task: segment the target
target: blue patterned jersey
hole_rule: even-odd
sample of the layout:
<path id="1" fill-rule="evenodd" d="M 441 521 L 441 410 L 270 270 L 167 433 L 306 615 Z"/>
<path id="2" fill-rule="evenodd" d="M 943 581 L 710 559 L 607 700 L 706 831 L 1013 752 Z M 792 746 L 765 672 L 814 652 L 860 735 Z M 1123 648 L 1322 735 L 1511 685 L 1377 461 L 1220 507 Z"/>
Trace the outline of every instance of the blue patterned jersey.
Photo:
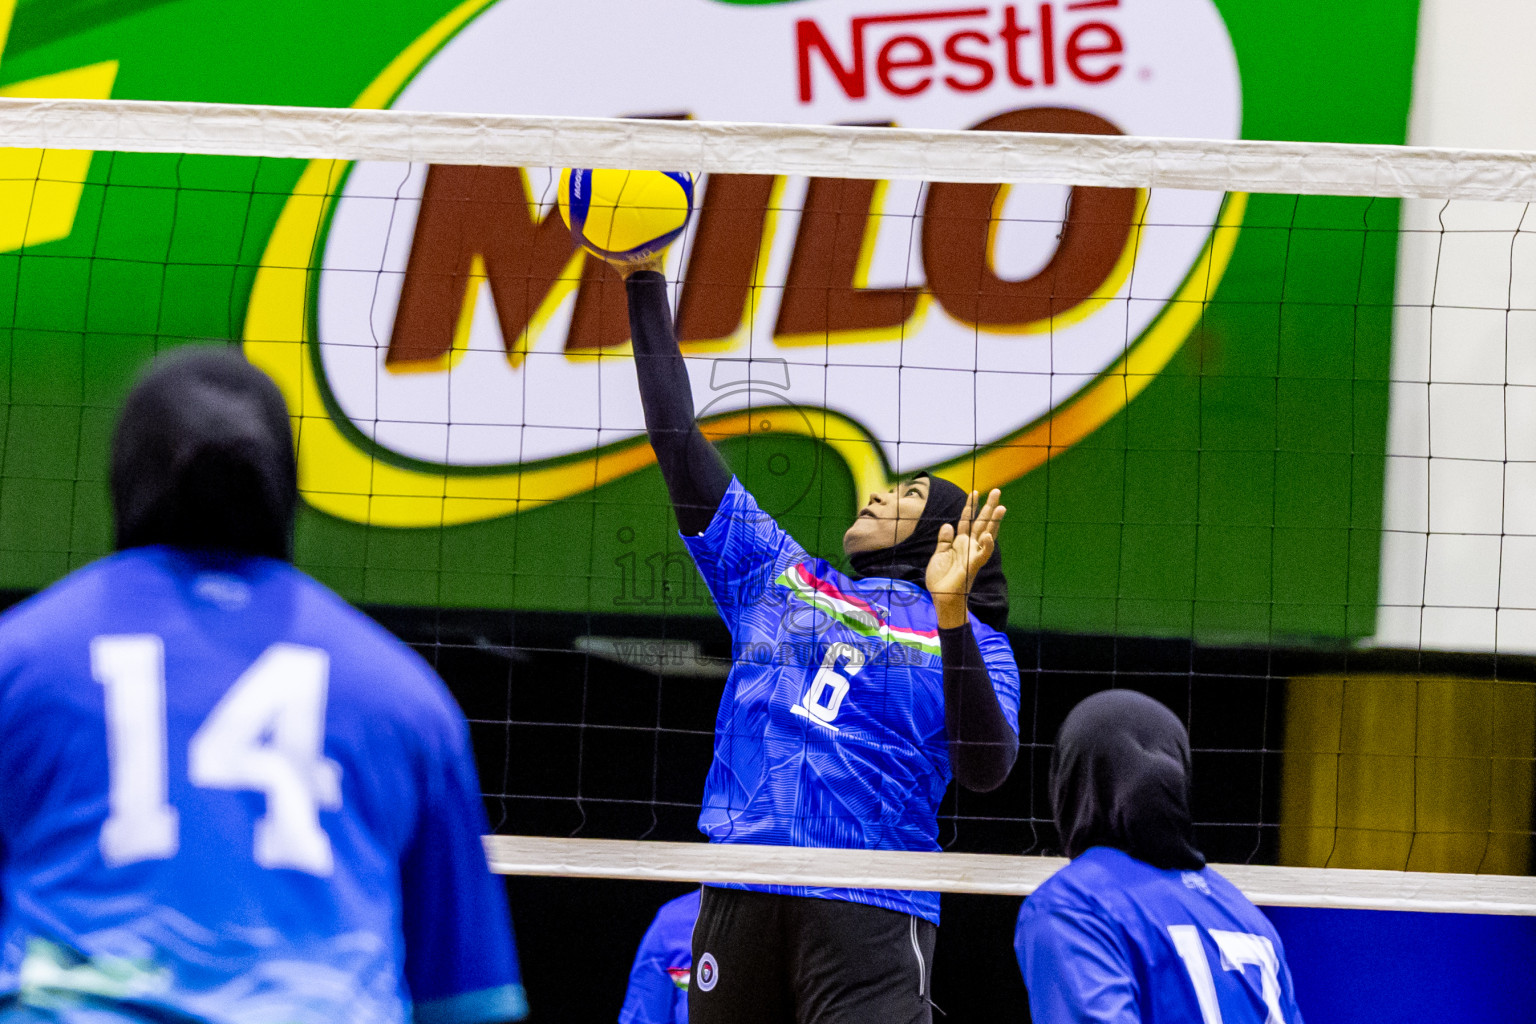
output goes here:
<path id="1" fill-rule="evenodd" d="M 936 851 L 937 809 L 951 777 L 944 713 L 943 680 L 935 607 L 925 589 L 905 581 L 877 578 L 854 580 L 823 560 L 810 557 L 734 479 L 706 532 L 684 539 L 733 638 L 733 663 L 717 717 L 713 760 L 706 782 L 700 827 L 713 841 L 813 847 Z M 937 893 L 788 886 L 741 886 L 772 892 L 856 901 L 939 921 Z M 971 624 L 1003 710 L 1016 730 L 1019 680 L 1008 639 L 971 617 Z"/>
<path id="2" fill-rule="evenodd" d="M 481 842 L 485 821 L 465 720 L 436 675 L 408 649 L 328 590 L 285 563 L 260 558 L 230 559 L 156 547 L 129 550 L 89 565 L 0 618 L 0 1019 L 72 1021 L 177 1020 L 259 1024 L 418 1022 L 464 1024 L 523 1016 L 524 1004 L 503 889 L 487 868 Z"/>
<path id="3" fill-rule="evenodd" d="M 1187 871 L 1159 869 L 1116 849 L 1095 846 L 1056 873 L 1025 901 L 1018 920 L 1015 948 L 1029 994 L 1032 1019 L 1062 1024 L 1303 1024 L 1280 939 L 1265 915 L 1215 870 Z"/>
<path id="4" fill-rule="evenodd" d="M 687 1000 L 691 970 L 691 937 L 700 910 L 701 892 L 696 890 L 662 905 L 639 946 L 630 975 L 625 999 L 619 1017 L 619 1024 L 687 1024 Z"/>

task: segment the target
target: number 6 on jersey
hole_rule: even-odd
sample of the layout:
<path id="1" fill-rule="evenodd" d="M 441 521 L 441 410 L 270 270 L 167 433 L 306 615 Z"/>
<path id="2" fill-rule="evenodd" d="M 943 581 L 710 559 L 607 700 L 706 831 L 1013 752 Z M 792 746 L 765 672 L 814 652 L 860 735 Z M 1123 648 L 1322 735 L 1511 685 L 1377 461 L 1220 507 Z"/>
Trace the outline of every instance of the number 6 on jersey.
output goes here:
<path id="1" fill-rule="evenodd" d="M 852 644 L 839 642 L 830 644 L 820 669 L 810 684 L 800 702 L 790 708 L 791 712 L 826 728 L 834 733 L 840 731 L 834 722 L 851 686 L 851 678 L 862 670 L 866 661 L 864 652 Z M 838 671 L 840 662 L 847 666 L 843 672 Z"/>

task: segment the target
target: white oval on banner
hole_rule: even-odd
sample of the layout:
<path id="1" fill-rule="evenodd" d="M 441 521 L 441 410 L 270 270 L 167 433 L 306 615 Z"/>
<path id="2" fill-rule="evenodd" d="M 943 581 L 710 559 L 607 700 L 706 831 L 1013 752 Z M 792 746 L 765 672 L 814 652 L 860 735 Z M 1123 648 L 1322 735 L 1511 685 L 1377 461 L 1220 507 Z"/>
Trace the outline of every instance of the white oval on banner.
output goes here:
<path id="1" fill-rule="evenodd" d="M 589 116 L 687 116 L 707 120 L 806 123 L 894 123 L 905 127 L 964 129 L 1013 110 L 1045 107 L 1087 112 L 1125 134 L 1230 139 L 1241 133 L 1241 85 L 1230 37 L 1212 0 L 1079 0 L 944 7 L 927 0 L 814 0 L 761 6 L 690 0 L 504 0 L 470 23 L 427 62 L 394 104 L 396 109 Z M 762 362 L 759 385 L 746 389 L 692 357 L 695 403 L 714 415 L 770 400 L 831 410 L 859 424 L 900 473 L 932 466 L 1004 438 L 1063 404 L 1123 355 L 1173 298 L 1208 243 L 1223 195 L 1158 189 L 1148 194 L 1131 262 L 1103 298 L 1020 333 L 977 327 L 926 297 L 900 328 L 877 340 L 782 338 L 774 334 L 808 184 L 800 178 L 785 183 L 768 224 L 760 282 L 740 330 L 710 346 L 707 358 Z M 360 162 L 351 169 L 325 239 L 317 303 L 319 352 L 325 381 L 339 408 L 357 429 L 390 452 L 444 466 L 518 465 L 590 451 L 644 431 L 631 359 L 565 350 L 576 297 L 568 293 L 510 349 L 502 337 L 491 286 L 470 290 L 454 357 L 426 370 L 385 365 L 428 174 L 425 166 Z M 928 186 L 895 181 L 877 192 L 859 285 L 897 289 L 928 283 L 918 238 Z M 990 247 L 993 270 L 1006 282 L 1038 274 L 1057 249 L 1069 189 L 1019 186 L 1008 191 Z M 525 185 L 541 216 L 551 214 L 553 179 L 549 169 L 529 169 Z M 669 277 L 685 274 L 698 218 L 669 255 Z"/>

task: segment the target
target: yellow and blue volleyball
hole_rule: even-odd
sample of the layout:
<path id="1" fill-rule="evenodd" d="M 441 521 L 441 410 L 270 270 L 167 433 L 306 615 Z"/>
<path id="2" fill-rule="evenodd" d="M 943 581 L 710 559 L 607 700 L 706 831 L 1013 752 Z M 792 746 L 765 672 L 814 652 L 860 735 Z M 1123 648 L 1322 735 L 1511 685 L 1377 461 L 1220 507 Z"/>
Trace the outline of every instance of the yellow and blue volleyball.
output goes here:
<path id="1" fill-rule="evenodd" d="M 683 232 L 691 215 L 693 200 L 693 177 L 685 172 L 567 169 L 562 173 L 558 193 L 558 210 L 579 245 L 599 257 L 612 262 L 629 263 L 645 261 L 660 252 Z"/>

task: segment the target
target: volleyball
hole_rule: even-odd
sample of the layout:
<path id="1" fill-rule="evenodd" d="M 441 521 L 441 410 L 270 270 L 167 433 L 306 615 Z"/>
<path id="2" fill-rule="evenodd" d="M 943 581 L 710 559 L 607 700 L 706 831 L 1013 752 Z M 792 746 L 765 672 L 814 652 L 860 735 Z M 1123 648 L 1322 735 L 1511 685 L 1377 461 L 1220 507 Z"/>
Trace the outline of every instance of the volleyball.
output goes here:
<path id="1" fill-rule="evenodd" d="M 578 243 L 592 254 L 610 262 L 637 263 L 655 256 L 682 233 L 692 212 L 693 177 L 685 172 L 568 169 L 562 172 L 558 193 L 559 212 Z"/>

